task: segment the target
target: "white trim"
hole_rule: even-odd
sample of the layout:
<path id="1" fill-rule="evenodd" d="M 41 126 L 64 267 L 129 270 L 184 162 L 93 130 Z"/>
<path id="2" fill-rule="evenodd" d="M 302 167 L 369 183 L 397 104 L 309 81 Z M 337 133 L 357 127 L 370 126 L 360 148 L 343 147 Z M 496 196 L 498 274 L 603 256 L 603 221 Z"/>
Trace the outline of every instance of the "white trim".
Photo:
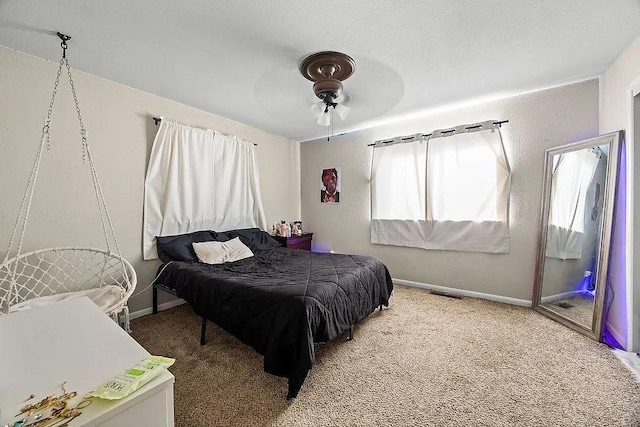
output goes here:
<path id="1" fill-rule="evenodd" d="M 604 94 L 603 96 L 604 91 L 603 86 L 603 80 L 604 74 L 600 74 L 598 77 L 598 103 L 599 113 L 598 118 L 599 116 L 598 129 L 598 133 L 599 135 L 602 127 L 602 119 L 604 116 L 604 108 L 602 100 L 604 99 Z"/>
<path id="2" fill-rule="evenodd" d="M 626 260 L 625 264 L 626 314 L 627 327 L 626 336 L 626 340 L 620 341 L 616 334 L 614 334 L 612 327 L 610 330 L 619 343 L 625 343 L 624 348 L 630 352 L 633 348 L 633 273 L 634 269 L 633 250 L 633 243 L 634 238 L 633 233 L 633 211 L 634 199 L 633 195 L 634 185 L 634 173 L 633 168 L 634 162 L 633 158 L 634 154 L 633 144 L 634 122 L 634 90 L 633 83 L 630 87 L 628 101 L 629 109 L 628 131 L 625 136 L 626 158 L 626 180 L 626 210 L 625 214 L 626 218 L 625 224 L 626 230 Z"/>
<path id="3" fill-rule="evenodd" d="M 460 289 L 447 287 L 412 281 L 402 279 L 392 278 L 393 282 L 402 285 L 427 289 L 459 296 L 464 296 L 478 298 L 520 306 L 531 307 L 531 301 L 527 300 L 519 299 L 497 295 Z"/>
<path id="4" fill-rule="evenodd" d="M 632 97 L 634 97 L 640 94 L 640 77 L 639 77 L 635 79 L 631 84 Z"/>
<path id="5" fill-rule="evenodd" d="M 611 349 L 612 353 L 616 356 L 633 375 L 637 383 L 640 383 L 640 360 L 639 355 L 633 352 L 629 352 L 621 350 L 615 349 Z"/>
<path id="6" fill-rule="evenodd" d="M 186 303 L 186 301 L 182 299 L 177 299 L 158 305 L 158 311 L 161 311 L 169 309 Z M 147 315 L 154 313 L 152 307 L 147 308 L 130 313 L 130 320 L 131 320 Z"/>
<path id="7" fill-rule="evenodd" d="M 577 291 L 571 291 L 553 295 L 541 298 L 541 303 L 545 303 L 559 299 L 570 297 L 577 295 L 583 294 L 583 292 L 579 290 L 575 290 Z"/>
<path id="8" fill-rule="evenodd" d="M 634 99 L 640 92 L 640 77 L 638 77 L 629 85 L 628 94 L 628 131 L 625 136 L 626 158 L 626 239 L 626 260 L 625 264 L 626 268 L 626 307 L 627 311 L 626 316 L 627 320 L 626 343 L 625 349 L 629 351 L 637 350 L 634 335 L 634 275 L 634 248 L 633 250 L 634 242 L 633 230 L 634 224 L 634 213 L 633 209 L 634 203 L 634 143 L 635 122 Z M 640 306 L 635 309 L 640 310 Z"/>
<path id="9" fill-rule="evenodd" d="M 606 328 L 619 344 L 622 344 L 624 340 L 624 334 L 619 332 L 618 330 L 614 328 L 612 324 L 607 321 L 605 324 L 606 324 Z"/>

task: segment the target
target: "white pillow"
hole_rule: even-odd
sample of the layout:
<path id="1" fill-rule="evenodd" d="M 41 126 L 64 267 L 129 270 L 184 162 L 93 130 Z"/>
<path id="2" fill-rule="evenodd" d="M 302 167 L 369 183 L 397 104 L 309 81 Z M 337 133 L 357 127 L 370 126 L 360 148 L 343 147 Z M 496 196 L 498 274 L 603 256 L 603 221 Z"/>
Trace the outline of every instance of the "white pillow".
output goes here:
<path id="1" fill-rule="evenodd" d="M 211 264 L 220 264 L 228 262 L 233 262 L 253 256 L 252 251 L 237 238 L 224 242 L 211 241 L 195 243 L 192 244 L 194 250 L 200 262 Z"/>

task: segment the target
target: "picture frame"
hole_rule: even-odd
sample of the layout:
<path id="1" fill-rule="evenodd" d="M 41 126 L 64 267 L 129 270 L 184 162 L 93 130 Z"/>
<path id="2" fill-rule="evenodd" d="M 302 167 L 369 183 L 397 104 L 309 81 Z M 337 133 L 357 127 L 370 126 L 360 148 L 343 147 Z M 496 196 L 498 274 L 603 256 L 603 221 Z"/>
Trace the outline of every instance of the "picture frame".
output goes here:
<path id="1" fill-rule="evenodd" d="M 321 168 L 320 181 L 320 202 L 329 204 L 340 203 L 341 194 L 340 193 L 340 184 L 342 175 L 341 172 L 341 168 L 337 167 Z"/>

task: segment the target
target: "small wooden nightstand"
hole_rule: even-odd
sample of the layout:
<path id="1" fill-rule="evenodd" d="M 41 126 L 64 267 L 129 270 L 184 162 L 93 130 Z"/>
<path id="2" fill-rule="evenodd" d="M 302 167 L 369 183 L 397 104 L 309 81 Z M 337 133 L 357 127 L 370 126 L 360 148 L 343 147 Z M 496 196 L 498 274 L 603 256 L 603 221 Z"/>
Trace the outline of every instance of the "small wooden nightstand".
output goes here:
<path id="1" fill-rule="evenodd" d="M 305 233 L 299 236 L 293 234 L 291 237 L 271 236 L 275 239 L 284 247 L 292 249 L 297 249 L 311 251 L 311 244 L 313 233 Z"/>

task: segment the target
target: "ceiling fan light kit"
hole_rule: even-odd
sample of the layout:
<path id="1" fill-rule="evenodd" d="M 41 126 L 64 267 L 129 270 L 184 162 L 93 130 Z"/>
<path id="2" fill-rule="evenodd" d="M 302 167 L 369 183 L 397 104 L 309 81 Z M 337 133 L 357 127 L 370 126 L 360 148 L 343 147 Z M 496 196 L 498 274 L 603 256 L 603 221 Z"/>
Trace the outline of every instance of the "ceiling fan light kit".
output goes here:
<path id="1" fill-rule="evenodd" d="M 338 99 L 342 93 L 343 89 L 342 81 L 346 80 L 352 75 L 355 70 L 355 61 L 349 56 L 343 53 L 332 51 L 323 51 L 308 56 L 300 63 L 300 71 L 303 76 L 314 83 L 313 88 L 314 94 L 322 101 L 312 105 L 311 109 L 314 116 L 318 118 L 317 123 L 322 126 L 330 126 L 332 121 L 330 112 L 335 111 L 343 121 L 351 110 Z"/>
<path id="2" fill-rule="evenodd" d="M 341 120 L 345 120 L 349 113 L 351 109 L 351 108 L 347 106 L 342 103 L 335 105 L 334 108 L 335 111 L 341 119 Z"/>

